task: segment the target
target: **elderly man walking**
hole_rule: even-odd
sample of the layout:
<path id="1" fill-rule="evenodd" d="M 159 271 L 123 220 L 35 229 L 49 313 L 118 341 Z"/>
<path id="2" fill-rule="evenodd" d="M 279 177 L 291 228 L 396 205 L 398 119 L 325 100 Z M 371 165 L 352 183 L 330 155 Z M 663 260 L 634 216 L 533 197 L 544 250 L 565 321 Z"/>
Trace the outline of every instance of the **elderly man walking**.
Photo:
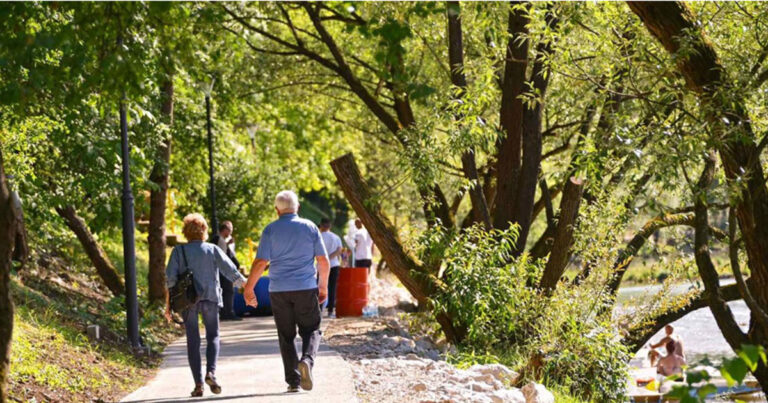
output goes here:
<path id="1" fill-rule="evenodd" d="M 320 324 L 321 320 L 320 304 L 324 302 L 328 293 L 329 262 L 326 250 L 319 230 L 313 222 L 298 217 L 299 204 L 297 195 L 291 191 L 282 191 L 275 197 L 275 206 L 279 218 L 264 229 L 259 244 L 257 255 L 252 265 L 251 273 L 245 286 L 245 298 L 248 305 L 256 307 L 257 301 L 254 291 L 254 287 L 269 262 L 270 266 L 270 298 L 280 346 L 288 392 L 298 392 L 300 387 L 305 390 L 311 390 L 313 386 L 312 369 L 321 338 Z M 294 343 L 297 331 L 302 340 L 302 355 L 299 360 Z"/>

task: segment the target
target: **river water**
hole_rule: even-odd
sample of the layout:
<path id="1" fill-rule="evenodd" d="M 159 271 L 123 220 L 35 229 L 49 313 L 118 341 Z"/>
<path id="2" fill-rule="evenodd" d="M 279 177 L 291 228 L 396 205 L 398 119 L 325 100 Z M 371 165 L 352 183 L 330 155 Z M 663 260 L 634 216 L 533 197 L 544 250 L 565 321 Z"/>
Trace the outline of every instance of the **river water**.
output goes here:
<path id="1" fill-rule="evenodd" d="M 684 317 L 672 323 L 676 330 L 683 339 L 686 355 L 693 363 L 706 357 L 716 362 L 726 356 L 730 357 L 734 355 L 726 341 L 723 337 L 709 309 L 703 308 L 690 313 Z M 662 287 L 658 285 L 626 287 L 619 290 L 619 303 L 628 301 L 634 298 L 643 299 L 653 297 Z M 745 303 L 740 300 L 730 302 L 729 305 L 738 324 L 746 331 L 749 324 L 749 311 Z M 691 288 L 691 284 L 681 284 L 673 288 L 673 293 L 684 293 Z M 662 338 L 664 332 L 662 328 L 651 340 L 655 342 Z M 733 280 L 720 281 L 722 285 L 733 284 Z"/>
<path id="2" fill-rule="evenodd" d="M 735 355 L 721 333 L 709 308 L 703 308 L 692 312 L 671 324 L 683 340 L 688 363 L 693 367 L 698 365 L 713 366 L 719 365 L 723 358 Z M 646 301 L 661 290 L 661 285 L 626 287 L 619 290 L 619 304 L 629 305 L 632 300 Z M 740 300 L 733 301 L 728 304 L 739 326 L 746 332 L 749 324 L 749 311 L 745 303 Z M 630 365 L 634 367 L 641 367 L 648 364 L 646 360 L 648 349 L 642 348 L 632 360 Z M 681 284 L 673 287 L 672 293 L 681 294 L 691 289 L 692 285 L 688 284 Z M 665 336 L 663 329 L 651 338 L 651 342 L 656 342 Z M 755 401 L 766 402 L 765 397 L 754 396 Z M 722 285 L 733 284 L 733 280 L 720 281 Z M 710 397 L 706 401 L 725 401 Z M 721 392 L 725 388 L 719 388 Z"/>

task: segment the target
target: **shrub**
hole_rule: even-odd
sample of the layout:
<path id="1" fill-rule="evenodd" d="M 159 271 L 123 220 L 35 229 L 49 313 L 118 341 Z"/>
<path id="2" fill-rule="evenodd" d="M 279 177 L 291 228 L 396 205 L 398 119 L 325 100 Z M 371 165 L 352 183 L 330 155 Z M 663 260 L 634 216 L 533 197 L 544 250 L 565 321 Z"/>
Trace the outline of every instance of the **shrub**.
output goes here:
<path id="1" fill-rule="evenodd" d="M 457 233 L 436 230 L 422 239 L 428 245 L 421 245 L 422 255 L 438 250 L 445 256 L 437 274 L 443 288 L 433 301 L 435 313 L 447 311 L 456 323 L 466 327 L 466 336 L 460 347 L 460 356 L 478 358 L 487 362 L 490 355 L 514 367 L 527 367 L 523 372 L 526 379 L 534 379 L 568 388 L 575 395 L 601 401 L 621 401 L 625 388 L 628 353 L 609 317 L 599 314 L 600 308 L 605 303 L 594 285 L 562 286 L 551 296 L 545 296 L 535 286 L 542 272 L 542 262 L 533 262 L 526 255 L 511 260 L 511 253 L 517 234 L 515 229 L 504 231 L 488 231 L 476 226 Z"/>

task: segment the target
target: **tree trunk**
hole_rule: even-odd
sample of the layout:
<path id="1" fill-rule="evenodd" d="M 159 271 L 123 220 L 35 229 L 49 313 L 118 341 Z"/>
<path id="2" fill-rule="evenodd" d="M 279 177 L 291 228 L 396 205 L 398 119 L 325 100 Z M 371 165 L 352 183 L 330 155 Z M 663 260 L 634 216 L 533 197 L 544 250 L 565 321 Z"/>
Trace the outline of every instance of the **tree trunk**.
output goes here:
<path id="1" fill-rule="evenodd" d="M 114 266 L 91 232 L 82 218 L 77 213 L 73 206 L 69 205 L 56 208 L 57 213 L 64 219 L 68 227 L 74 232 L 95 268 L 99 276 L 110 291 L 115 295 L 120 295 L 124 294 L 124 286 L 123 282 Z"/>
<path id="2" fill-rule="evenodd" d="M 23 213 L 23 208 L 21 200 L 17 192 L 11 191 L 11 198 L 15 215 L 16 232 L 15 235 L 15 243 L 13 255 L 13 259 L 21 264 L 17 269 L 23 268 L 26 263 L 29 254 L 28 239 Z"/>
<path id="3" fill-rule="evenodd" d="M 525 250 L 526 244 L 532 221 L 536 190 L 539 178 L 542 149 L 542 113 L 544 99 L 549 81 L 549 69 L 546 62 L 552 51 L 552 42 L 545 39 L 537 45 L 536 56 L 532 70 L 530 80 L 536 99 L 532 104 L 524 108 L 522 120 L 522 128 L 523 152 L 519 178 L 517 182 L 516 196 L 512 213 L 512 221 L 519 225 L 519 233 L 514 254 L 519 256 Z M 560 20 L 549 10 L 545 17 L 548 28 L 554 30 L 557 26 Z"/>
<path id="4" fill-rule="evenodd" d="M 508 41 L 506 53 L 506 59 L 502 81 L 502 95 L 500 111 L 500 122 L 502 134 L 497 144 L 496 168 L 497 186 L 494 203 L 493 220 L 494 226 L 499 229 L 507 229 L 513 220 L 513 213 L 521 164 L 523 105 L 520 96 L 525 88 L 525 78 L 528 62 L 529 42 L 527 25 L 530 21 L 528 17 L 528 5 L 522 6 L 518 3 L 510 3 L 510 8 L 508 20 Z"/>
<path id="5" fill-rule="evenodd" d="M 570 258 L 575 224 L 578 214 L 584 186 L 583 181 L 572 177 L 566 182 L 561 202 L 558 222 L 556 227 L 552 249 L 539 285 L 539 287 L 548 293 L 554 290 L 563 274 Z"/>
<path id="6" fill-rule="evenodd" d="M 668 52 L 675 56 L 676 63 L 688 86 L 702 97 L 702 108 L 713 132 L 727 180 L 738 190 L 736 213 L 747 253 L 752 283 L 751 293 L 765 312 L 768 302 L 768 191 L 765 185 L 765 178 L 754 134 L 740 92 L 730 87 L 725 70 L 718 59 L 715 49 L 702 35 L 700 26 L 689 8 L 682 2 L 659 3 L 643 2 L 629 2 L 629 7 L 638 15 L 652 35 L 656 37 Z M 749 339 L 768 347 L 768 330 L 753 319 L 750 326 Z M 768 392 L 768 375 L 761 364 L 756 376 L 764 391 Z M 686 44 L 684 54 L 678 54 L 682 41 Z"/>
<path id="7" fill-rule="evenodd" d="M 713 180 L 715 171 L 715 161 L 712 154 L 706 161 L 705 167 L 697 185 L 697 191 L 701 193 L 694 196 L 695 204 L 695 261 L 707 295 L 707 303 L 723 336 L 734 351 L 738 351 L 741 346 L 752 342 L 747 335 L 741 330 L 726 301 L 720 293 L 719 276 L 710 256 L 709 247 L 709 238 L 708 207 L 706 203 L 707 191 Z M 756 369 L 753 373 L 765 392 L 768 393 L 768 369 L 764 363 L 759 361 Z"/>
<path id="8" fill-rule="evenodd" d="M 6 380 L 9 373 L 11 344 L 13 325 L 13 303 L 10 293 L 10 274 L 15 246 L 17 228 L 16 215 L 10 190 L 7 184 L 3 166 L 2 154 L 0 151 L 0 402 L 5 402 L 8 398 L 6 388 Z"/>
<path id="9" fill-rule="evenodd" d="M 438 286 L 433 276 L 410 254 L 403 247 L 396 229 L 375 203 L 368 185 L 363 179 L 352 154 L 347 154 L 331 162 L 332 168 L 339 184 L 349 202 L 367 229 L 390 269 L 405 287 L 417 300 L 420 306 L 428 306 L 430 297 L 438 290 Z M 437 315 L 438 322 L 449 341 L 456 343 L 461 341 L 464 336 L 464 330 L 454 324 L 450 317 L 445 312 Z"/>
<path id="10" fill-rule="evenodd" d="M 447 3 L 448 27 L 449 57 L 452 84 L 459 89 L 457 99 L 463 98 L 467 84 L 464 72 L 463 39 L 459 2 L 452 1 Z M 474 147 L 470 147 L 461 155 L 462 168 L 464 175 L 470 182 L 469 194 L 472 205 L 472 211 L 473 221 L 482 223 L 487 229 L 491 229 L 491 219 L 482 185 L 479 176 L 476 164 Z M 461 120 L 462 116 L 457 114 L 456 119 Z"/>
<path id="11" fill-rule="evenodd" d="M 152 185 L 150 192 L 150 206 L 148 236 L 149 262 L 148 275 L 148 297 L 151 302 L 164 302 L 167 291 L 165 281 L 166 251 L 166 242 L 165 235 L 166 229 L 165 220 L 167 193 L 169 185 L 169 168 L 171 152 L 173 117 L 174 93 L 173 77 L 169 76 L 162 86 L 163 101 L 161 109 L 161 116 L 168 127 L 168 132 L 158 148 L 156 160 L 149 178 Z"/>

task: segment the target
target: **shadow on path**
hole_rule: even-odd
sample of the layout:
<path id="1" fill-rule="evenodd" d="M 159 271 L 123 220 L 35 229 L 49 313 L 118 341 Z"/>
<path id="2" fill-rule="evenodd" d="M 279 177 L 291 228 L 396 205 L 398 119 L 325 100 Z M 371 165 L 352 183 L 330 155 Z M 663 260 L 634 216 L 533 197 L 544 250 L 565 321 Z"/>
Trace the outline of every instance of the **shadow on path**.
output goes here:
<path id="1" fill-rule="evenodd" d="M 230 402 L 260 401 L 279 402 L 283 401 L 298 402 L 311 401 L 344 402 L 357 401 L 350 368 L 338 354 L 322 343 L 313 372 L 315 387 L 311 392 L 306 392 L 287 394 L 275 327 L 272 317 L 246 318 L 240 322 L 221 322 L 221 348 L 216 374 L 223 390 L 221 395 L 213 395 L 206 386 L 204 397 L 198 398 L 188 397 L 194 386 L 186 355 L 186 341 L 183 337 L 168 346 L 164 352 L 164 361 L 155 377 L 145 385 L 124 398 L 122 402 L 130 403 L 159 402 L 215 401 Z M 205 340 L 201 344 L 204 359 Z"/>

